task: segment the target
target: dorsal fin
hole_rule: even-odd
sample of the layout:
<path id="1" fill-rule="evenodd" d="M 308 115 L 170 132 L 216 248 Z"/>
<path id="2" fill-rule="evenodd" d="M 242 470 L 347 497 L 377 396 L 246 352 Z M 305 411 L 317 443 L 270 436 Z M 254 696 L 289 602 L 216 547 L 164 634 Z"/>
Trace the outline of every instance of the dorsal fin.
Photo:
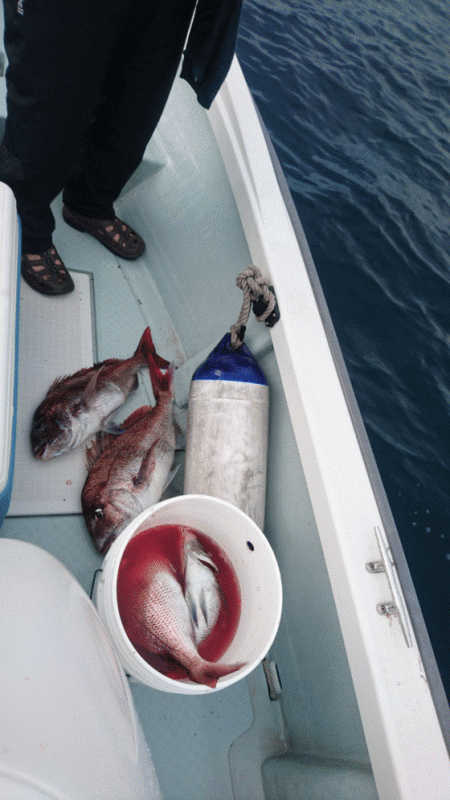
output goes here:
<path id="1" fill-rule="evenodd" d="M 49 388 L 47 392 L 47 396 L 57 391 L 62 387 L 70 383 L 74 383 L 81 378 L 90 374 L 90 373 L 95 374 L 95 370 L 98 369 L 98 366 L 94 367 L 84 368 L 75 373 L 71 375 L 67 375 L 56 378 Z"/>
<path id="2" fill-rule="evenodd" d="M 114 366 L 122 363 L 122 359 L 112 358 L 108 358 L 110 359 L 105 359 L 103 362 L 99 362 L 95 364 L 94 365 L 94 369 L 99 369 L 103 367 L 110 366 Z"/>
<path id="3" fill-rule="evenodd" d="M 135 423 L 151 413 L 154 409 L 152 406 L 148 405 L 147 406 L 143 406 L 137 409 L 129 415 L 129 417 L 121 423 L 121 428 L 126 429 Z"/>
<path id="4" fill-rule="evenodd" d="M 47 396 L 55 392 L 70 381 L 77 376 L 71 376 L 65 375 L 67 376 L 61 376 L 55 379 L 49 388 L 47 392 Z M 91 371 L 93 369 L 91 368 L 81 371 L 81 374 L 85 374 Z M 77 375 L 81 375 L 78 372 Z"/>

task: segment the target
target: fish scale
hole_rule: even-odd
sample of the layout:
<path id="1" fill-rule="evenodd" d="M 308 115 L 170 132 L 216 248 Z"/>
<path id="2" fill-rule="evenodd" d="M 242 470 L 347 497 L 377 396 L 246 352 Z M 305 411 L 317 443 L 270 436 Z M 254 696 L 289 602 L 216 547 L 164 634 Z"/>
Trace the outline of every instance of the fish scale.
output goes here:
<path id="1" fill-rule="evenodd" d="M 225 664 L 208 661 L 198 653 L 199 638 L 196 634 L 192 611 L 193 605 L 199 610 L 200 597 L 204 597 L 207 607 L 205 620 L 207 624 L 201 628 L 201 641 L 213 629 L 218 616 L 221 599 L 214 573 L 202 560 L 206 560 L 217 571 L 216 567 L 193 533 L 182 530 L 180 546 L 184 563 L 185 587 L 184 594 L 182 584 L 170 559 L 160 555 L 150 563 L 134 558 L 126 571 L 126 588 L 127 602 L 119 602 L 121 616 L 124 627 L 130 640 L 143 657 L 153 654 L 169 659 L 183 667 L 191 680 L 214 688 L 219 678 L 240 669 L 244 664 Z M 191 600 L 186 598 L 190 592 Z"/>
<path id="2" fill-rule="evenodd" d="M 87 528 L 96 547 L 102 553 L 106 553 L 115 538 L 141 511 L 159 500 L 168 483 L 175 450 L 175 428 L 173 418 L 173 365 L 163 375 L 159 364 L 169 364 L 155 353 L 149 355 L 148 364 L 156 403 L 155 407 L 145 406 L 134 411 L 122 424 L 122 433 L 118 436 L 98 434 L 95 443 L 86 451 L 89 471 L 81 496 L 83 512 Z"/>
<path id="3" fill-rule="evenodd" d="M 150 359 L 160 367 L 167 367 L 169 363 L 157 355 L 152 341 L 150 329 L 146 328 L 133 356 L 127 360 L 108 359 L 91 367 L 83 369 L 72 375 L 56 379 L 50 387 L 46 396 L 34 413 L 31 431 L 31 445 L 34 456 L 38 459 L 45 461 L 65 453 L 81 445 L 109 423 L 111 416 L 125 401 L 127 397 L 138 385 L 137 373 L 149 365 Z"/>

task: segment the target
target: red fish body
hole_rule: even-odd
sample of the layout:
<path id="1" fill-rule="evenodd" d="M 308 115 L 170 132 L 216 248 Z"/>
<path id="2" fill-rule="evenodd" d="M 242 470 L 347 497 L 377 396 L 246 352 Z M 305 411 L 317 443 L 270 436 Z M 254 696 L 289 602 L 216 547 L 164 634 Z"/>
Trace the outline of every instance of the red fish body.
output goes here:
<path id="1" fill-rule="evenodd" d="M 156 407 L 145 406 L 137 410 L 120 425 L 123 431 L 119 436 L 99 433 L 92 447 L 87 448 L 89 473 L 82 491 L 82 508 L 88 530 L 98 551 L 105 554 L 113 541 L 129 522 L 143 510 L 158 501 L 167 484 L 175 450 L 175 430 L 173 418 L 173 367 L 164 376 L 158 366 L 162 360 L 156 356 L 149 364 L 152 385 L 156 400 Z"/>
<path id="2" fill-rule="evenodd" d="M 244 664 L 222 664 L 208 661 L 201 657 L 196 648 L 191 614 L 180 584 L 175 575 L 171 563 L 162 559 L 146 565 L 144 571 L 139 563 L 135 565 L 134 572 L 128 575 L 128 592 L 133 593 L 133 603 L 121 617 L 129 638 L 141 652 L 153 653 L 167 657 L 183 666 L 191 680 L 214 688 L 219 678 L 240 669 Z"/>
<path id="3" fill-rule="evenodd" d="M 138 386 L 137 373 L 149 364 L 149 359 L 163 367 L 167 367 L 169 363 L 156 355 L 149 327 L 144 332 L 134 355 L 128 359 L 108 359 L 92 367 L 83 369 L 71 376 L 57 379 L 49 389 L 45 398 L 34 413 L 31 434 L 31 444 L 34 457 L 44 461 L 73 449 L 85 442 L 105 425 L 110 417 L 125 401 L 129 393 Z"/>

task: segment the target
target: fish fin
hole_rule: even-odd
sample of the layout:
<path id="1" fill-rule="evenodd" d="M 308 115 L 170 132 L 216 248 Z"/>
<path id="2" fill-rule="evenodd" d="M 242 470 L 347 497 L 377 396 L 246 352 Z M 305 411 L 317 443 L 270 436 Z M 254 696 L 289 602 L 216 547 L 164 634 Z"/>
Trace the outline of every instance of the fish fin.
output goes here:
<path id="1" fill-rule="evenodd" d="M 117 440 L 117 434 L 111 434 L 101 431 L 97 433 L 95 438 L 86 449 L 86 458 L 88 470 L 90 470 L 99 457 L 104 453 L 111 443 Z"/>
<path id="2" fill-rule="evenodd" d="M 171 471 L 168 476 L 163 488 L 162 492 L 164 492 L 172 482 L 180 467 L 178 463 Z"/>
<path id="3" fill-rule="evenodd" d="M 147 326 L 142 336 L 135 352 L 134 357 L 142 361 L 150 367 L 150 361 L 161 369 L 167 369 L 170 362 L 158 355 L 152 340 L 150 328 Z"/>
<path id="4" fill-rule="evenodd" d="M 119 364 L 123 363 L 121 359 L 115 358 L 111 358 L 109 359 L 105 359 L 104 361 L 94 364 L 94 369 L 100 370 L 103 367 L 107 367 L 121 365 Z"/>
<path id="5" fill-rule="evenodd" d="M 80 404 L 85 405 L 89 399 L 95 392 L 98 378 L 102 368 L 101 366 L 99 369 L 95 371 L 90 379 L 87 384 L 80 397 Z"/>
<path id="6" fill-rule="evenodd" d="M 58 391 L 65 383 L 69 380 L 70 376 L 60 376 L 53 381 L 47 392 L 47 397 L 54 392 Z"/>
<path id="7" fill-rule="evenodd" d="M 123 429 L 127 429 L 128 428 L 142 418 L 151 413 L 155 409 L 151 406 L 147 405 L 139 408 L 132 412 L 121 424 Z"/>
<path id="8" fill-rule="evenodd" d="M 176 440 L 175 449 L 178 451 L 184 451 L 186 447 L 187 416 L 188 413 L 187 408 L 182 408 L 174 403 L 173 408 L 173 416 L 175 435 Z"/>
<path id="9" fill-rule="evenodd" d="M 203 588 L 200 594 L 200 608 L 204 618 L 207 625 L 208 623 L 208 611 L 207 606 L 206 597 L 204 589 Z"/>
<path id="10" fill-rule="evenodd" d="M 147 478 L 147 474 L 150 469 L 150 463 L 152 460 L 156 463 L 154 452 L 157 442 L 154 442 L 150 448 L 145 454 L 141 463 L 141 465 L 137 474 L 133 479 L 133 485 L 138 486 L 146 482 Z"/>
<path id="11" fill-rule="evenodd" d="M 97 460 L 100 454 L 96 444 L 94 440 L 90 445 L 86 446 L 86 462 L 87 470 L 90 471 Z"/>
<path id="12" fill-rule="evenodd" d="M 138 474 L 136 476 L 133 480 L 134 487 L 143 483 L 147 480 L 147 476 L 150 470 L 150 464 L 152 460 L 156 463 L 156 460 L 154 455 L 154 451 L 156 447 L 160 446 L 160 443 L 157 439 L 146 453 L 141 463 Z M 169 474 L 162 490 L 161 494 L 165 491 L 175 476 L 179 468 L 178 464 Z"/>
<path id="13" fill-rule="evenodd" d="M 197 626 L 198 628 L 198 623 L 197 608 L 196 604 L 193 600 L 190 594 L 188 595 L 190 596 L 185 596 L 186 603 L 187 603 L 190 615 L 191 618 L 196 628 Z"/>
<path id="14" fill-rule="evenodd" d="M 53 394 L 60 392 L 63 387 L 66 387 L 69 382 L 71 382 L 79 377 L 82 377 L 92 372 L 92 367 L 81 370 L 73 375 L 69 375 L 61 376 L 55 379 L 47 391 L 46 398 Z"/>
<path id="15" fill-rule="evenodd" d="M 81 378 L 87 377 L 90 373 L 95 374 L 102 366 L 109 362 L 102 362 L 93 366 L 84 368 L 71 375 L 60 376 L 54 381 L 48 390 L 47 395 L 48 396 L 53 393 L 59 391 L 64 386 L 70 382 L 71 383 L 76 381 Z M 118 361 L 115 359 L 111 359 L 112 362 Z"/>
<path id="16" fill-rule="evenodd" d="M 245 662 L 227 665 L 208 661 L 201 658 L 199 662 L 188 666 L 189 677 L 195 682 L 203 684 L 215 688 L 219 678 L 227 675 L 240 669 L 245 666 Z"/>
<path id="17" fill-rule="evenodd" d="M 148 363 L 152 386 L 153 392 L 156 399 L 163 393 L 167 393 L 172 390 L 175 366 L 174 363 L 170 363 L 165 373 L 162 372 L 157 362 L 154 358 L 150 357 Z"/>
<path id="18" fill-rule="evenodd" d="M 119 435 L 122 434 L 125 430 L 123 426 L 116 423 L 112 420 L 108 421 L 105 421 L 102 427 L 102 430 L 109 434 Z"/>

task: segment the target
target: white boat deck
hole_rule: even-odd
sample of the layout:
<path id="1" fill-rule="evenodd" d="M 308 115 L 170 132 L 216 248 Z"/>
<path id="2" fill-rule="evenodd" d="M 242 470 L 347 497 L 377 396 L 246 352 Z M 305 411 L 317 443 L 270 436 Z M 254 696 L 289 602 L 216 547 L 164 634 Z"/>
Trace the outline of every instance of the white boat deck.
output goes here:
<path id="1" fill-rule="evenodd" d="M 183 190 L 182 179 L 186 164 L 177 169 L 176 152 L 165 152 L 166 170 L 156 163 L 165 145 L 163 126 L 133 182 L 118 204 L 118 212 L 143 234 L 148 251 L 136 264 L 118 260 L 91 237 L 72 230 L 60 217 L 61 198 L 53 203 L 56 220 L 55 244 L 74 277 L 76 292 L 63 298 L 47 298 L 36 294 L 22 280 L 21 291 L 17 445 L 14 483 L 10 509 L 1 529 L 2 536 L 22 539 L 41 546 L 64 563 L 89 594 L 94 576 L 103 559 L 95 552 L 82 518 L 79 493 L 86 475 L 83 450 L 45 463 L 34 462 L 29 452 L 29 428 L 32 412 L 53 380 L 95 360 L 132 354 L 146 325 L 150 325 L 157 351 L 182 368 L 177 371 L 176 403 L 185 406 L 192 371 L 237 318 L 242 298 L 234 283 L 237 273 L 251 262 L 244 236 L 236 236 L 236 210 L 224 171 L 216 154 L 212 134 L 208 142 L 192 133 L 190 170 L 194 173 L 209 157 L 215 169 L 214 183 L 222 185 L 222 191 L 213 197 L 194 197 L 192 175 Z M 240 762 L 239 740 L 254 723 L 251 693 L 258 708 L 258 723 L 269 736 L 260 755 L 258 737 L 245 738 L 245 759 L 249 758 L 253 768 L 246 768 L 244 781 L 251 787 L 249 797 L 262 797 L 261 761 L 283 749 L 279 703 L 271 703 L 262 666 L 250 678 L 226 690 L 200 697 L 171 696 L 136 683 L 131 687 L 164 797 L 168 800 L 230 800 L 234 797 L 229 760 L 229 747 L 234 743 L 236 770 Z M 121 410 L 122 418 L 152 398 L 148 377 L 142 376 L 139 389 Z M 271 349 L 269 332 L 254 325 L 253 344 L 257 351 Z M 166 496 L 182 492 L 183 474 L 180 470 Z M 209 277 L 204 261 L 213 254 Z M 207 275 L 196 287 L 196 276 Z M 199 203 L 204 210 L 203 219 L 198 214 Z M 175 203 L 172 196 L 175 190 L 180 196 Z M 166 123 L 170 130 L 173 118 Z"/>

